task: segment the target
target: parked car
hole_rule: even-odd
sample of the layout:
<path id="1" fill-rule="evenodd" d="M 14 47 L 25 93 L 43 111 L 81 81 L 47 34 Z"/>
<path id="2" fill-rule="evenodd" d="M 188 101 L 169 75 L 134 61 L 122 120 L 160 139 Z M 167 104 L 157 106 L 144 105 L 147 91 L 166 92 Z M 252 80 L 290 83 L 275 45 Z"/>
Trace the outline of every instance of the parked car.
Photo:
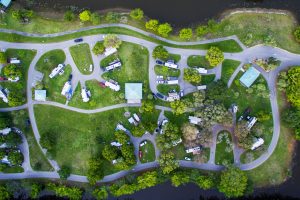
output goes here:
<path id="1" fill-rule="evenodd" d="M 188 161 L 191 161 L 191 158 L 187 157 L 183 158 Z"/>
<path id="2" fill-rule="evenodd" d="M 156 76 L 157 79 L 163 79 L 164 77 L 160 75 Z"/>
<path id="3" fill-rule="evenodd" d="M 146 143 L 147 145 L 147 141 L 143 141 L 142 144 L 141 142 L 139 146 L 141 147 L 145 145 Z"/>
<path id="4" fill-rule="evenodd" d="M 73 41 L 77 43 L 84 41 L 83 40 L 82 38 L 78 38 Z"/>
<path id="5" fill-rule="evenodd" d="M 165 82 L 165 80 L 157 80 L 156 83 L 159 84 L 164 84 Z"/>
<path id="6" fill-rule="evenodd" d="M 180 90 L 179 95 L 181 97 L 185 96 L 184 95 L 184 94 L 183 90 Z"/>
<path id="7" fill-rule="evenodd" d="M 160 94 L 161 93 L 156 93 L 156 96 L 161 99 L 165 99 L 164 95 Z"/>
<path id="8" fill-rule="evenodd" d="M 73 76 L 74 75 L 70 74 L 69 77 L 68 81 L 71 81 Z"/>
<path id="9" fill-rule="evenodd" d="M 160 65 L 164 65 L 164 62 L 160 60 L 156 60 L 156 64 Z"/>

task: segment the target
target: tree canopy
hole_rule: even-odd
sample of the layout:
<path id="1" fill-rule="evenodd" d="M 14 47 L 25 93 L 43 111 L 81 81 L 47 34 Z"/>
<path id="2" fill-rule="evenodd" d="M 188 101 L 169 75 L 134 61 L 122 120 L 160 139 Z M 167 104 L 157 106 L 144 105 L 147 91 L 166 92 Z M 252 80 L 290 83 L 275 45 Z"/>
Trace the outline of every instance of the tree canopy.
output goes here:
<path id="1" fill-rule="evenodd" d="M 167 50 L 161 45 L 157 46 L 156 46 L 153 51 L 152 53 L 152 57 L 155 59 L 157 59 L 166 60 L 169 56 L 169 54 Z"/>
<path id="2" fill-rule="evenodd" d="M 151 19 L 145 23 L 145 28 L 149 30 L 156 31 L 157 31 L 159 23 L 159 21 L 155 19 Z"/>
<path id="3" fill-rule="evenodd" d="M 294 106 L 298 108 L 300 108 L 300 73 L 300 69 L 299 67 L 295 67 L 291 69 L 290 69 L 287 74 L 287 85 L 286 92 L 288 101 Z"/>
<path id="4" fill-rule="evenodd" d="M 107 199 L 108 195 L 107 189 L 104 187 L 100 187 L 102 188 L 98 188 L 93 191 L 93 196 L 98 200 L 103 200 Z"/>
<path id="5" fill-rule="evenodd" d="M 171 101 L 170 105 L 172 109 L 172 111 L 175 115 L 179 115 L 183 114 L 186 110 L 187 108 L 185 103 L 183 102 L 185 101 L 177 100 L 172 102 Z"/>
<path id="6" fill-rule="evenodd" d="M 0 52 L 0 64 L 5 64 L 7 62 L 7 58 L 5 52 Z"/>
<path id="7" fill-rule="evenodd" d="M 143 19 L 144 15 L 143 9 L 142 11 L 140 8 L 135 8 L 137 9 L 133 9 L 130 13 L 130 17 L 134 19 L 139 20 Z"/>
<path id="8" fill-rule="evenodd" d="M 184 28 L 182 29 L 181 29 L 179 33 L 179 37 L 182 39 L 189 40 L 193 37 L 193 32 L 191 28 Z"/>
<path id="9" fill-rule="evenodd" d="M 104 46 L 107 48 L 111 47 L 114 48 L 119 48 L 122 43 L 122 42 L 118 36 L 114 34 L 109 34 L 105 36 L 104 41 Z"/>
<path id="10" fill-rule="evenodd" d="M 86 22 L 91 20 L 91 12 L 89 10 L 86 10 L 82 11 L 79 15 L 79 17 L 82 22 Z"/>
<path id="11" fill-rule="evenodd" d="M 13 64 L 8 64 L 8 65 L 4 67 L 3 72 L 5 76 L 13 79 L 17 77 L 21 78 L 22 77 L 22 73 L 20 68 Z"/>
<path id="12" fill-rule="evenodd" d="M 65 12 L 64 16 L 64 20 L 67 21 L 74 21 L 76 17 L 73 11 L 69 10 Z"/>
<path id="13" fill-rule="evenodd" d="M 170 173 L 179 167 L 179 163 L 178 162 L 175 158 L 174 154 L 171 152 L 162 152 L 162 153 L 158 161 L 160 165 L 161 169 L 162 167 L 162 171 L 164 174 L 168 174 Z"/>
<path id="14" fill-rule="evenodd" d="M 184 80 L 191 83 L 195 84 L 199 84 L 201 81 L 201 76 L 198 72 L 197 70 L 190 68 L 185 68 L 184 71 Z"/>
<path id="15" fill-rule="evenodd" d="M 105 46 L 104 46 L 103 42 L 99 42 L 99 40 L 94 46 L 92 50 L 95 55 L 98 55 L 103 54 L 105 50 Z"/>
<path id="16" fill-rule="evenodd" d="M 71 172 L 71 168 L 69 166 L 65 165 L 63 165 L 58 172 L 59 175 L 61 179 L 66 179 L 70 176 Z"/>
<path id="17" fill-rule="evenodd" d="M 207 59 L 211 66 L 216 66 L 221 63 L 224 59 L 224 55 L 223 53 L 219 48 L 215 47 L 211 47 L 207 52 L 206 56 L 204 57 Z"/>
<path id="18" fill-rule="evenodd" d="M 157 30 L 158 34 L 164 37 L 168 37 L 169 33 L 173 30 L 170 24 L 166 23 L 162 24 L 159 25 Z"/>

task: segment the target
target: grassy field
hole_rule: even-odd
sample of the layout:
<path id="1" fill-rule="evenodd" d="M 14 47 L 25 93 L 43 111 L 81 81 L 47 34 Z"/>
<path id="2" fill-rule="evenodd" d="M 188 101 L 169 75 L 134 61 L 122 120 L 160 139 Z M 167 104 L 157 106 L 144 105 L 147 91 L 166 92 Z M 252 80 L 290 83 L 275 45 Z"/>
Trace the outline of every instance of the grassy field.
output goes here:
<path id="1" fill-rule="evenodd" d="M 208 61 L 206 60 L 205 56 L 193 55 L 192 55 L 188 57 L 187 64 L 190 67 L 199 67 L 206 68 L 208 69 L 212 67 L 210 66 Z"/>
<path id="2" fill-rule="evenodd" d="M 69 49 L 73 59 L 77 67 L 81 73 L 87 75 L 93 73 L 89 71 L 90 65 L 93 65 L 93 67 L 95 67 L 92 60 L 91 52 L 90 49 L 89 44 L 85 43 L 81 44 L 80 44 L 70 47 Z"/>
<path id="3" fill-rule="evenodd" d="M 223 61 L 222 66 L 222 73 L 221 78 L 225 83 L 229 83 L 228 82 L 231 76 L 235 70 L 240 64 L 240 62 L 235 60 L 234 60 L 227 59 Z"/>
<path id="4" fill-rule="evenodd" d="M 214 81 L 215 77 L 215 74 L 211 74 L 209 75 L 202 75 L 201 78 L 201 83 L 202 85 L 206 85 Z"/>
<path id="5" fill-rule="evenodd" d="M 174 60 L 175 63 L 178 63 L 181 59 L 181 55 L 177 54 L 169 54 L 169 56 L 167 60 Z"/>
<path id="6" fill-rule="evenodd" d="M 16 127 L 20 128 L 20 130 L 22 130 L 26 137 L 28 144 L 29 148 L 30 162 L 32 168 L 37 171 L 52 171 L 53 169 L 52 167 L 46 158 L 44 154 L 38 145 L 37 141 L 36 140 L 31 127 L 26 124 L 26 120 L 29 119 L 28 112 L 27 110 L 22 110 L 18 111 L 15 111 L 8 113 L 12 118 L 13 120 L 13 125 Z"/>
<path id="7" fill-rule="evenodd" d="M 220 134 L 224 134 L 228 136 L 223 136 L 221 142 L 219 143 L 217 142 L 216 150 L 215 163 L 219 165 L 223 165 L 227 166 L 234 163 L 233 149 L 230 145 L 232 142 L 231 138 L 231 134 L 229 132 L 225 131 L 220 131 L 222 132 L 218 133 L 218 138 Z M 224 137 L 226 137 L 228 138 L 230 143 L 226 142 L 226 138 Z M 231 151 L 229 152 L 226 151 L 226 149 L 231 149 Z"/>
<path id="8" fill-rule="evenodd" d="M 291 130 L 286 127 L 282 122 L 281 127 L 279 140 L 277 146 L 275 150 L 268 160 L 260 166 L 250 171 L 247 171 L 249 178 L 254 184 L 256 186 L 260 186 L 260 187 L 272 185 L 277 185 L 285 181 L 290 174 L 291 170 L 291 165 L 294 147 L 295 147 L 295 142 L 293 134 Z M 285 108 L 287 104 L 285 98 L 285 97 L 282 93 L 278 93 L 278 101 L 280 112 Z"/>
<path id="9" fill-rule="evenodd" d="M 64 164 L 70 166 L 73 173 L 82 175 L 86 174 L 88 166 L 88 159 L 92 156 L 98 155 L 102 151 L 104 144 L 108 144 L 114 140 L 114 134 L 115 128 L 118 122 L 124 124 L 125 127 L 130 127 L 129 123 L 124 116 L 124 112 L 129 111 L 133 113 L 138 112 L 138 108 L 123 108 L 95 114 L 85 114 L 69 111 L 63 109 L 50 106 L 40 105 L 36 105 L 34 108 L 37 118 L 37 125 L 41 135 L 50 134 L 55 134 L 56 139 L 56 143 L 54 147 L 54 153 L 50 155 L 57 161 L 60 166 Z M 107 175 L 117 171 L 111 163 L 107 161 L 104 161 L 104 173 Z M 43 114 L 47 112 L 47 115 Z"/>
<path id="10" fill-rule="evenodd" d="M 178 77 L 180 76 L 180 70 L 176 69 L 172 69 L 165 66 L 156 65 L 154 68 L 156 74 L 159 75 L 165 76 L 163 77 L 166 78 L 167 76 L 171 76 Z"/>
<path id="11" fill-rule="evenodd" d="M 180 90 L 180 86 L 178 85 L 170 85 L 162 84 L 158 84 L 157 86 L 157 90 L 161 93 L 165 95 L 169 95 L 168 94 L 171 90 L 175 90 L 177 92 L 181 91 Z"/>
<path id="12" fill-rule="evenodd" d="M 140 151 L 142 151 L 142 157 L 140 159 L 141 163 L 145 163 L 155 161 L 155 152 L 154 145 L 149 141 L 147 141 L 147 144 L 143 145 L 145 146 L 140 147 Z"/>
<path id="13" fill-rule="evenodd" d="M 13 93 L 21 93 L 24 98 L 22 98 L 22 100 L 21 104 L 23 104 L 27 102 L 26 95 L 27 97 L 26 91 L 28 71 L 29 66 L 33 59 L 36 54 L 36 51 L 34 50 L 13 49 L 6 49 L 6 54 L 8 58 L 14 58 L 12 57 L 19 58 L 21 61 L 20 68 L 22 73 L 22 77 L 19 81 L 15 83 L 11 82 L 0 82 L 2 83 L 0 85 L 4 88 L 6 88 Z M 8 104 L 0 100 L 0 107 L 8 107 Z M 3 69 L 1 73 L 2 74 L 3 73 Z"/>
<path id="14" fill-rule="evenodd" d="M 36 69 L 44 74 L 43 82 L 46 90 L 47 90 L 47 100 L 54 101 L 61 103 L 65 103 L 66 99 L 62 94 L 61 96 L 61 91 L 65 83 L 69 78 L 69 76 L 72 72 L 72 69 L 70 65 L 68 65 L 64 68 L 64 72 L 65 71 L 63 75 L 58 75 L 50 80 L 49 75 L 54 68 L 59 64 L 64 63 L 66 58 L 64 52 L 61 50 L 53 50 L 46 53 L 40 58 L 38 62 L 37 61 Z"/>

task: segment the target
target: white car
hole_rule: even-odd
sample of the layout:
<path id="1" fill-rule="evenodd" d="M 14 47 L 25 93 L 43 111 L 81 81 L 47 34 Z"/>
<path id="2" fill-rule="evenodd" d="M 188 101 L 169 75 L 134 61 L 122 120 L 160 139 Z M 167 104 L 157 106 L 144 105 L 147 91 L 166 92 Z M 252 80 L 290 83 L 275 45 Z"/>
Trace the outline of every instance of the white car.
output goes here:
<path id="1" fill-rule="evenodd" d="M 188 157 L 183 158 L 188 161 L 191 161 L 192 159 Z"/>
<path id="2" fill-rule="evenodd" d="M 160 75 L 156 76 L 157 79 L 163 79 L 164 77 Z"/>
<path id="3" fill-rule="evenodd" d="M 165 80 L 157 80 L 156 83 L 159 84 L 164 84 L 165 82 Z"/>

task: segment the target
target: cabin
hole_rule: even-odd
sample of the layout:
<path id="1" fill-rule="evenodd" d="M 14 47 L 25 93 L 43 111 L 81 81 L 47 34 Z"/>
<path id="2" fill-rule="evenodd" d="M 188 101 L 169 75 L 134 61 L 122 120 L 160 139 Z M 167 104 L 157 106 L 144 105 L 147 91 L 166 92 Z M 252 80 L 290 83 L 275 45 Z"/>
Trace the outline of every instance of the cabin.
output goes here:
<path id="1" fill-rule="evenodd" d="M 164 66 L 165 64 L 165 66 L 170 68 L 177 69 L 179 68 L 177 64 L 174 64 L 176 63 L 172 60 L 167 60 L 169 61 L 165 62 Z"/>
<path id="2" fill-rule="evenodd" d="M 255 141 L 251 148 L 251 150 L 255 150 L 256 149 L 262 145 L 264 144 L 264 140 L 261 138 L 255 138 Z"/>
<path id="3" fill-rule="evenodd" d="M 127 101 L 127 103 L 141 103 L 142 97 L 142 83 L 125 83 L 125 98 Z"/>
<path id="4" fill-rule="evenodd" d="M 105 87 L 106 86 L 115 91 L 119 91 L 120 89 L 120 85 L 118 84 L 119 83 L 113 80 L 108 80 L 110 81 L 105 81 L 104 85 L 105 83 Z"/>
<path id="5" fill-rule="evenodd" d="M 197 117 L 191 116 L 189 116 L 189 122 L 192 124 L 199 125 L 202 121 L 202 119 Z"/>
<path id="6" fill-rule="evenodd" d="M 58 75 L 59 73 L 61 75 L 65 72 L 63 70 L 65 66 L 64 64 L 60 64 L 55 68 L 53 69 L 49 76 L 50 79 L 51 77 L 51 79 Z"/>
<path id="7" fill-rule="evenodd" d="M 34 97 L 36 101 L 46 101 L 46 90 L 35 90 L 35 96 Z"/>
<path id="8" fill-rule="evenodd" d="M 111 71 L 115 69 L 120 68 L 122 65 L 120 61 L 118 60 L 116 61 L 115 61 L 111 63 L 106 67 L 105 66 L 105 71 Z"/>

